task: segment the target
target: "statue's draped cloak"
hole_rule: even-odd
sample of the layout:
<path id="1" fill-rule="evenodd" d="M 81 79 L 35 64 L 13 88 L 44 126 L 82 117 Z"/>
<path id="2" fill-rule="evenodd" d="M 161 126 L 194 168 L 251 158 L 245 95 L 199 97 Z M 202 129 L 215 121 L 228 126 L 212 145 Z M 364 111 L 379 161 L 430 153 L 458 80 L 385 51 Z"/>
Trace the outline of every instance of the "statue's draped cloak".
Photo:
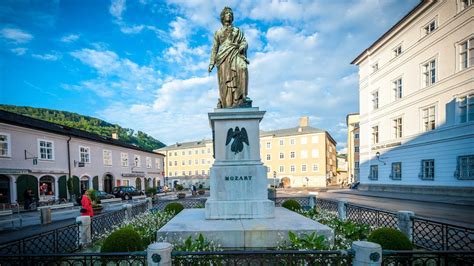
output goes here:
<path id="1" fill-rule="evenodd" d="M 247 43 L 242 31 L 236 27 L 229 26 L 227 27 L 224 26 L 215 33 L 211 57 L 211 64 L 216 64 L 218 68 L 218 77 L 220 100 L 222 108 L 237 106 L 242 103 L 248 92 L 248 73 L 247 66 L 248 62 L 246 58 Z M 239 53 L 240 48 L 242 48 L 243 53 Z"/>

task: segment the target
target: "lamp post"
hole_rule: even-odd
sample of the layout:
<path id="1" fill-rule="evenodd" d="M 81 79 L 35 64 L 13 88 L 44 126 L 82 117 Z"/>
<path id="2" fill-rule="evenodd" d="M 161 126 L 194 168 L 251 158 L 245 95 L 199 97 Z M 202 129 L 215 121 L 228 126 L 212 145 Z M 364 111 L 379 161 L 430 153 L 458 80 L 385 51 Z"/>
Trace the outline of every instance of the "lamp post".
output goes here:
<path id="1" fill-rule="evenodd" d="M 276 171 L 273 171 L 273 179 L 274 187 L 276 190 Z"/>

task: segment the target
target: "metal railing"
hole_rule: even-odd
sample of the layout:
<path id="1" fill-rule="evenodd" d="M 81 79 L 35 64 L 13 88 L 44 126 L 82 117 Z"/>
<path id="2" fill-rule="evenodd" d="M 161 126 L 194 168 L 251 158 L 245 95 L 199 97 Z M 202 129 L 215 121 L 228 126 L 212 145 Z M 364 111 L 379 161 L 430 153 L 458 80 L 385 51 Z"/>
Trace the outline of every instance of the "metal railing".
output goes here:
<path id="1" fill-rule="evenodd" d="M 397 229 L 398 227 L 398 221 L 396 213 L 388 211 L 375 208 L 371 208 L 350 204 L 346 204 L 347 215 L 347 219 L 354 222 L 364 224 L 370 225 L 377 228 L 382 227 L 387 227 Z"/>
<path id="2" fill-rule="evenodd" d="M 136 205 L 134 205 L 131 211 L 132 218 L 133 217 L 137 215 L 141 214 L 147 211 L 148 209 L 148 202 L 145 201 L 145 202 L 140 203 Z"/>
<path id="3" fill-rule="evenodd" d="M 274 201 L 276 207 L 281 207 L 284 201 L 285 202 L 287 200 L 294 200 L 298 202 L 302 207 L 305 206 L 309 206 L 310 204 L 310 197 L 278 197 L 274 198 L 270 198 L 270 200 Z"/>
<path id="4" fill-rule="evenodd" d="M 79 241 L 79 225 L 75 224 L 59 228 L 43 233 L 2 244 L 0 246 L 0 254 L 41 254 L 64 253 L 69 253 L 77 251 L 81 248 Z"/>
<path id="5" fill-rule="evenodd" d="M 96 265 L 100 266 L 105 265 L 147 265 L 147 253 L 144 251 L 142 252 L 100 253 L 75 253 L 53 254 L 39 254 L 33 255 L 29 254 L 9 255 L 0 255 L 0 261 L 2 262 L 2 266 L 6 265 L 10 266 L 37 265 L 41 266 L 60 265 L 70 265 L 81 266 L 79 265 L 87 266 Z"/>
<path id="6" fill-rule="evenodd" d="M 188 199 L 184 198 L 186 199 L 171 199 L 173 200 L 165 199 L 160 199 L 153 202 L 153 206 L 152 211 L 161 211 L 170 203 L 174 202 L 178 202 L 183 205 L 184 208 L 204 208 L 207 198 L 192 198 Z"/>
<path id="7" fill-rule="evenodd" d="M 172 252 L 172 265 L 350 265 L 352 262 L 352 253 L 344 250 L 326 251 L 308 250 L 310 251 L 284 250 L 260 250 L 250 251 L 223 251 L 201 252 L 182 252 L 178 251 Z"/>
<path id="8" fill-rule="evenodd" d="M 126 215 L 126 209 L 123 209 L 111 212 L 110 212 L 95 216 L 91 220 L 91 229 L 92 241 L 96 241 L 96 240 L 100 239 L 101 235 L 107 232 L 125 221 Z"/>
<path id="9" fill-rule="evenodd" d="M 474 261 L 474 252 L 452 251 L 400 251 L 384 250 L 382 253 L 382 265 L 391 266 L 419 265 L 433 265 L 456 266 L 472 266 Z"/>

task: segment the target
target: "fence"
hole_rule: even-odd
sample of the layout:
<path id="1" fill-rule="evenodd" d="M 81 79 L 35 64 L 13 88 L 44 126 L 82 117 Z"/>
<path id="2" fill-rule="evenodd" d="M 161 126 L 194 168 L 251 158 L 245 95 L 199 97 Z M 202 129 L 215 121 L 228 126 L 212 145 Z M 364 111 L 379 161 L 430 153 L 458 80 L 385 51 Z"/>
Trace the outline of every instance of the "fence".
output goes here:
<path id="1" fill-rule="evenodd" d="M 123 209 L 115 211 L 109 213 L 105 213 L 94 217 L 91 220 L 91 231 L 92 241 L 96 241 L 96 240 L 100 239 L 101 235 L 103 234 L 125 221 L 126 215 L 126 209 Z"/>
<path id="2" fill-rule="evenodd" d="M 22 254 L 20 255 L 0 255 L 0 261 L 2 262 L 1 266 L 11 266 L 36 265 L 40 266 L 65 265 L 73 265 L 77 266 L 82 265 L 86 266 L 97 265 L 147 265 L 147 252 L 125 252 L 123 253 L 74 253 L 39 255 Z"/>
<path id="3" fill-rule="evenodd" d="M 472 266 L 474 259 L 474 253 L 467 251 L 399 251 L 382 251 L 382 265 L 390 266 L 421 265 L 433 265 L 456 266 Z"/>
<path id="4" fill-rule="evenodd" d="M 50 231 L 7 243 L 0 245 L 0 254 L 41 254 L 64 253 L 69 253 L 77 251 L 81 248 L 79 241 L 79 226 L 75 224 L 58 228 Z"/>
<path id="5" fill-rule="evenodd" d="M 160 199 L 153 202 L 153 206 L 152 211 L 161 211 L 170 203 L 174 202 L 178 202 L 183 205 L 184 208 L 204 208 L 207 198 L 194 198 L 188 199 L 184 198 L 186 199 L 174 200 L 166 200 Z"/>
<path id="6" fill-rule="evenodd" d="M 384 227 L 399 229 L 407 235 L 412 241 L 415 246 L 430 250 L 446 251 L 447 250 L 466 250 L 470 251 L 474 250 L 474 229 L 465 227 L 457 226 L 416 216 L 413 213 L 407 216 L 408 220 L 406 225 L 405 220 L 400 218 L 399 215 L 407 215 L 406 212 L 394 212 L 368 207 L 351 204 L 342 201 L 338 201 L 323 199 L 317 199 L 317 208 L 327 211 L 335 215 L 338 215 L 340 219 L 346 219 L 355 222 L 370 225 L 375 228 Z"/>

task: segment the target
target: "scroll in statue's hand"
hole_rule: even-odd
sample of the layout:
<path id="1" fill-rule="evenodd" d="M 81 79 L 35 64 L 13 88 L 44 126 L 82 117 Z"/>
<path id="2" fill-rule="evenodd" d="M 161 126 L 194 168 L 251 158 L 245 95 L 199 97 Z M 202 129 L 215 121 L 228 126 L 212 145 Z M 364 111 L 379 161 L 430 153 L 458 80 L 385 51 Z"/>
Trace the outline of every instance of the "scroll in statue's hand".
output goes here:
<path id="1" fill-rule="evenodd" d="M 211 72 L 214 67 L 214 64 L 210 64 L 208 68 L 208 72 Z"/>

